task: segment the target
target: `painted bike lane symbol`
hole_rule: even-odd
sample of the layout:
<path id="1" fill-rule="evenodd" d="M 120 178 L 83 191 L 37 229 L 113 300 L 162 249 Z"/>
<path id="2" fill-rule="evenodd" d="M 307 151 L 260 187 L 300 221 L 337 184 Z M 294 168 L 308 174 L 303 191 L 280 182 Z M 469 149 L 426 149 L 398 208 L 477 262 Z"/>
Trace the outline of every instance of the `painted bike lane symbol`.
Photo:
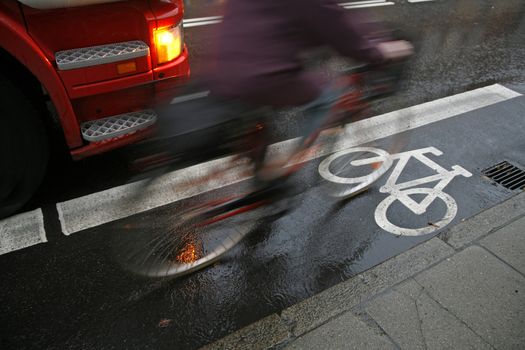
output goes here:
<path id="1" fill-rule="evenodd" d="M 391 194 L 376 206 L 374 218 L 377 224 L 386 231 L 397 235 L 412 236 L 418 236 L 431 233 L 449 224 L 457 214 L 456 200 L 442 190 L 457 176 L 469 177 L 473 175 L 459 165 L 454 165 L 451 170 L 447 170 L 426 156 L 428 154 L 439 156 L 444 153 L 434 147 L 429 147 L 416 150 L 392 154 L 380 149 L 368 147 L 357 147 L 338 152 L 325 159 L 319 166 L 319 172 L 322 177 L 331 182 L 338 184 L 351 186 L 341 193 L 341 196 L 350 196 L 365 190 L 380 177 L 387 172 L 396 160 L 398 161 L 385 185 L 380 188 L 380 192 Z M 406 228 L 397 226 L 390 221 L 387 216 L 388 209 L 394 202 L 398 201 L 415 214 L 422 215 L 434 201 L 439 199 L 444 202 L 446 209 L 445 215 L 437 222 L 431 225 L 420 228 Z M 338 176 L 331 170 L 331 166 L 334 161 L 352 153 L 369 153 L 375 156 L 349 161 L 350 166 L 358 166 L 374 164 L 382 164 L 369 175 L 352 178 Z M 419 161 L 437 173 L 433 175 L 400 183 L 396 183 L 411 157 Z M 424 199 L 418 202 L 409 196 L 416 194 L 424 195 Z M 435 182 L 437 182 L 434 187 L 417 187 Z"/>

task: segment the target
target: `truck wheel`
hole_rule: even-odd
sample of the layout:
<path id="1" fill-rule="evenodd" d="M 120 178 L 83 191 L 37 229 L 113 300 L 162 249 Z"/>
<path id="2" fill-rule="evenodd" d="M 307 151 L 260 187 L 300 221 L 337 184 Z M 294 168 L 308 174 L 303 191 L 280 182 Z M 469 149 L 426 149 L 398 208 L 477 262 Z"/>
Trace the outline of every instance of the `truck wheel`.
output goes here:
<path id="1" fill-rule="evenodd" d="M 0 218 L 6 217 L 20 208 L 31 198 L 43 179 L 48 164 L 48 144 L 45 129 L 39 114 L 29 99 L 23 94 L 21 90 L 4 77 L 0 75 Z"/>

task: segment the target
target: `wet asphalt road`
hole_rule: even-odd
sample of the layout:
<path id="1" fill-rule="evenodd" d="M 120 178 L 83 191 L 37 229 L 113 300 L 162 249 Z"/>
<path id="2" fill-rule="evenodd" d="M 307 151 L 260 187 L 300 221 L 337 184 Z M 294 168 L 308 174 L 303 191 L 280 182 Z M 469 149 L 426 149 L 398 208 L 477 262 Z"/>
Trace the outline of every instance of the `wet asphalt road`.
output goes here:
<path id="1" fill-rule="evenodd" d="M 186 202 L 175 203 L 149 212 L 66 236 L 61 233 L 55 203 L 125 183 L 132 176 L 127 169 L 126 154 L 125 150 L 74 164 L 61 164 L 63 172 L 52 171 L 41 194 L 25 209 L 43 207 L 48 243 L 0 256 L 2 287 L 0 297 L 2 330 L 0 347 L 5 348 L 116 348 L 197 348 L 267 315 L 280 310 L 360 272 L 433 236 L 397 237 L 386 232 L 374 224 L 373 212 L 385 196 L 378 190 L 385 180 L 378 183 L 369 191 L 343 206 L 338 205 L 314 186 L 302 199 L 300 206 L 290 215 L 271 222 L 265 222 L 223 262 L 195 275 L 178 280 L 147 280 L 124 272 L 114 261 L 110 245 L 111 235 L 127 224 L 139 222 L 151 223 L 160 228 L 169 224 L 170 214 Z M 401 3 L 374 9 L 375 13 L 383 16 L 412 35 L 419 50 L 407 83 L 407 91 L 396 99 L 378 107 L 377 112 L 389 111 L 497 82 L 506 83 L 517 91 L 522 90 L 525 77 L 525 4 L 521 1 L 446 1 L 415 4 Z M 429 157 L 448 170 L 457 164 L 471 172 L 473 177 L 455 177 L 445 190 L 456 200 L 458 209 L 455 221 L 468 217 L 511 196 L 512 192 L 482 179 L 481 170 L 502 160 L 509 160 L 525 166 L 524 121 L 525 100 L 519 98 L 470 112 L 462 116 L 419 128 L 412 132 L 404 150 L 415 150 L 432 146 L 442 151 L 443 155 Z M 396 202 L 389 208 L 388 215 L 392 222 L 403 227 L 420 227 L 439 220 L 447 210 L 442 202 L 436 201 L 422 217 L 416 217 Z M 200 58 L 205 56 L 206 43 L 213 25 L 186 30 L 197 77 Z M 297 122 L 290 113 L 284 113 L 274 131 L 275 139 L 287 139 L 297 134 Z M 203 0 L 188 2 L 187 18 L 216 15 L 220 6 Z M 301 173 L 300 182 L 309 186 L 319 180 L 316 169 L 320 160 L 314 160 Z M 404 181 L 429 175 L 428 168 L 416 162 L 407 164 Z M 347 63 L 330 58 L 326 63 L 336 68 Z M 232 189 L 227 187 L 204 195 L 214 197 Z M 389 139 L 385 139 L 373 144 L 380 149 Z M 200 201 L 201 196 L 188 201 Z"/>

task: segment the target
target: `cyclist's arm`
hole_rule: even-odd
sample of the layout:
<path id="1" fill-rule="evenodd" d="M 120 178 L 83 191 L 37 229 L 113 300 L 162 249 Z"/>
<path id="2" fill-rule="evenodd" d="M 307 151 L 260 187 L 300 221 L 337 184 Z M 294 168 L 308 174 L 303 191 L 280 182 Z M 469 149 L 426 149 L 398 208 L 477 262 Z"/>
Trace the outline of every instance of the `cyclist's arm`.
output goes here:
<path id="1" fill-rule="evenodd" d="M 374 42 L 367 38 L 370 28 L 366 28 L 371 24 L 366 23 L 362 12 L 353 10 L 349 11 L 339 6 L 335 0 L 292 0 L 300 18 L 318 40 L 331 46 L 342 55 L 373 63 L 380 63 L 384 58 Z"/>

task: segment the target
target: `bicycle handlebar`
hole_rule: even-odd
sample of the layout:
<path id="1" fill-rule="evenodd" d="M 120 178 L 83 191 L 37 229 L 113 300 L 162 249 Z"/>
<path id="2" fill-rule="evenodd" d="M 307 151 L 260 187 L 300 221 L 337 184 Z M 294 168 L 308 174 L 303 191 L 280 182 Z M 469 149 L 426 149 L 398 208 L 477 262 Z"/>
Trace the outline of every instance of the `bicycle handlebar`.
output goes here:
<path id="1" fill-rule="evenodd" d="M 400 84 L 403 79 L 408 60 L 402 60 L 380 65 L 376 65 L 366 64 L 348 69 L 344 74 L 348 76 L 357 76 L 357 79 L 353 79 L 353 83 L 357 83 L 359 88 L 364 92 L 363 97 L 369 100 L 373 100 L 387 97 L 397 92 Z"/>

